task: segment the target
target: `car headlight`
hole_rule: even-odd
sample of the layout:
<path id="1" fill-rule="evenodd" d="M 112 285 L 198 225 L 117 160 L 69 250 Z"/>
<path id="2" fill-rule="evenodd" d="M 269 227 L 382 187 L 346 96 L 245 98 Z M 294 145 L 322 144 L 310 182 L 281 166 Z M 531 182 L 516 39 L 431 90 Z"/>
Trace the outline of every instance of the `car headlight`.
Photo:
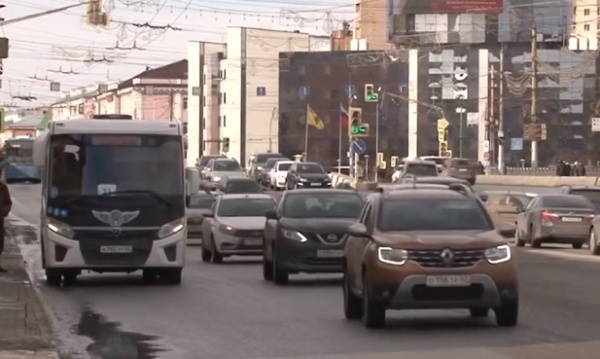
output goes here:
<path id="1" fill-rule="evenodd" d="M 158 233 L 158 237 L 162 239 L 163 238 L 170 236 L 179 232 L 185 228 L 185 217 L 184 217 L 171 222 L 164 225 L 159 229 Z"/>
<path id="2" fill-rule="evenodd" d="M 299 180 L 302 182 L 304 182 L 309 181 L 305 178 L 300 178 Z"/>
<path id="3" fill-rule="evenodd" d="M 74 232 L 70 226 L 62 222 L 58 221 L 54 219 L 48 218 L 47 221 L 47 228 L 53 232 L 54 232 L 64 237 L 69 238 L 73 238 L 74 236 Z"/>
<path id="4" fill-rule="evenodd" d="M 327 182 L 331 182 L 331 178 L 327 177 L 323 179 L 325 180 L 323 181 Z"/>
<path id="5" fill-rule="evenodd" d="M 378 257 L 379 261 L 387 264 L 396 265 L 404 265 L 407 261 L 409 256 L 407 251 L 402 249 L 396 249 L 389 247 L 378 247 Z"/>
<path id="6" fill-rule="evenodd" d="M 282 230 L 282 233 L 284 237 L 288 239 L 293 240 L 300 242 L 306 242 L 308 239 L 301 233 L 297 231 L 287 230 Z"/>
<path id="7" fill-rule="evenodd" d="M 228 225 L 225 225 L 223 224 L 219 226 L 219 231 L 224 234 L 231 234 L 231 235 L 235 234 L 236 230 L 236 229 Z"/>
<path id="8" fill-rule="evenodd" d="M 263 167 L 262 166 L 258 166 L 257 169 L 257 170 L 262 171 L 263 169 Z"/>
<path id="9" fill-rule="evenodd" d="M 486 258 L 490 264 L 497 264 L 505 262 L 511 260 L 511 250 L 509 245 L 502 245 L 485 250 L 484 254 Z"/>
<path id="10" fill-rule="evenodd" d="M 216 176 L 218 177 L 213 177 L 213 182 L 217 182 L 221 181 L 221 177 Z"/>

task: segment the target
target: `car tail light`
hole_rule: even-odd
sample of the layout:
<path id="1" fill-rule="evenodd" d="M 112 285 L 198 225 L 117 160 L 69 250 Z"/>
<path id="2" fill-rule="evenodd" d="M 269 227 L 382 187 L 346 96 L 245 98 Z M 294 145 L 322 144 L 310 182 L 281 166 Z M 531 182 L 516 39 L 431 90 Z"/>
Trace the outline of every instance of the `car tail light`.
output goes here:
<path id="1" fill-rule="evenodd" d="M 549 212 L 547 211 L 545 211 L 541 213 L 541 219 L 544 221 L 554 221 L 558 220 L 560 216 L 558 214 Z"/>

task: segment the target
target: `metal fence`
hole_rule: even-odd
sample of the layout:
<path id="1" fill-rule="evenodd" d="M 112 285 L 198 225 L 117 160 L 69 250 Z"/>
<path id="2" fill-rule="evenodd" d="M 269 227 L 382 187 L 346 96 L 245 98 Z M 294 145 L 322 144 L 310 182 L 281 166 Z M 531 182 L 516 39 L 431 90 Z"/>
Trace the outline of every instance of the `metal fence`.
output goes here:
<path id="1" fill-rule="evenodd" d="M 518 167 L 507 167 L 504 175 L 523 176 L 556 176 L 556 167 L 540 167 L 536 168 Z M 586 166 L 586 176 L 595 177 L 600 176 L 600 168 L 596 167 Z M 495 175 L 501 174 L 496 167 L 488 169 L 488 173 Z"/>

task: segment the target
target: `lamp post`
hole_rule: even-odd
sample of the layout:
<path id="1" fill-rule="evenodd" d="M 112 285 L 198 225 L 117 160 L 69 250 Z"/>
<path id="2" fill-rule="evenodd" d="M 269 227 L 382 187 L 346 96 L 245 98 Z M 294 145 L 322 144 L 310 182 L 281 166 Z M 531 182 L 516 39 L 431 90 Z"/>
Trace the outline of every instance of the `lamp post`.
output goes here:
<path id="1" fill-rule="evenodd" d="M 457 107 L 455 110 L 458 115 L 459 113 L 459 157 L 463 158 L 463 116 L 467 111 L 467 109 L 463 107 Z"/>

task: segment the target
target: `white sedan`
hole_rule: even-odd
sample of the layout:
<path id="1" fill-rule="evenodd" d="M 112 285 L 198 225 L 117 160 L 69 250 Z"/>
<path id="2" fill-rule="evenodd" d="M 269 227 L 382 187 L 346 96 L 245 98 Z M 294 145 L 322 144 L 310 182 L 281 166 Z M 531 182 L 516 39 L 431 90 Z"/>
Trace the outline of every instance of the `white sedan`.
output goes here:
<path id="1" fill-rule="evenodd" d="M 211 213 L 204 215 L 204 220 L 202 224 L 203 235 L 202 260 L 207 262 L 220 263 L 224 257 L 234 255 L 261 255 L 263 251 L 263 237 L 266 219 L 265 212 L 276 209 L 276 202 L 271 196 L 264 194 L 224 194 L 218 197 Z"/>
<path id="2" fill-rule="evenodd" d="M 284 160 L 286 161 L 278 161 L 269 172 L 269 184 L 270 188 L 274 190 L 285 189 L 286 185 L 287 174 L 289 169 L 294 162 L 295 161 Z"/>

